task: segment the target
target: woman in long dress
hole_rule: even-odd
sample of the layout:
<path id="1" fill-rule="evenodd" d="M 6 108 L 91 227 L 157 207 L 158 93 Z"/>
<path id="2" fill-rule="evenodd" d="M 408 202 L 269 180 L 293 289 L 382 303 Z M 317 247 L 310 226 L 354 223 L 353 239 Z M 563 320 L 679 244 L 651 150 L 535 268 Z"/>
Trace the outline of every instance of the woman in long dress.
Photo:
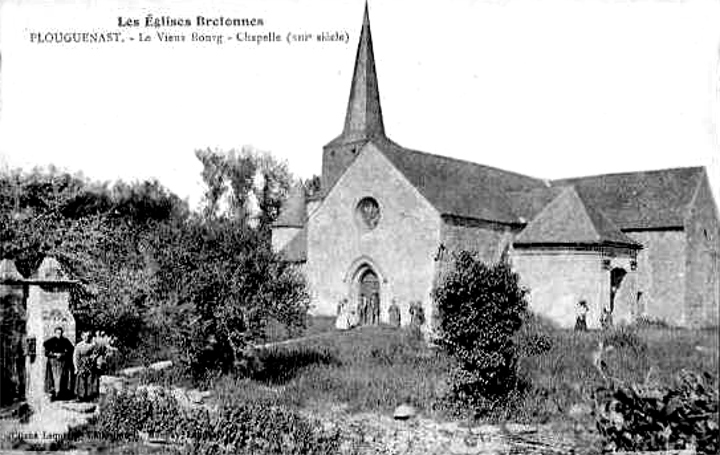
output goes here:
<path id="1" fill-rule="evenodd" d="M 76 396 L 79 401 L 91 401 L 97 396 L 99 389 L 99 379 L 96 373 L 96 346 L 91 340 L 91 332 L 85 331 L 81 334 L 82 340 L 76 344 L 73 359 L 76 375 Z"/>
<path id="2" fill-rule="evenodd" d="M 346 299 L 342 299 L 338 305 L 338 312 L 336 320 L 336 329 L 341 330 L 346 330 L 350 328 L 349 319 L 349 310 Z"/>

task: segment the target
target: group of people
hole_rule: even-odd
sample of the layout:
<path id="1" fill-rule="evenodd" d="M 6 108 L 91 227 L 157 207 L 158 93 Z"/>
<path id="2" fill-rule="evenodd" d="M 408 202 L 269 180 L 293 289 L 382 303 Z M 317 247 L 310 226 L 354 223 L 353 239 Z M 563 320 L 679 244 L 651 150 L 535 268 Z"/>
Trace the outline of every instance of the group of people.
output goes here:
<path id="1" fill-rule="evenodd" d="M 336 324 L 336 329 L 345 330 L 361 325 L 365 325 L 369 324 L 376 325 L 380 323 L 380 305 L 379 298 L 376 293 L 372 298 L 368 299 L 364 297 L 359 300 L 357 307 L 351 304 L 348 299 L 342 299 L 338 305 Z M 420 328 L 425 322 L 424 310 L 421 302 L 417 301 L 411 303 L 409 308 L 410 322 L 410 327 Z M 396 327 L 401 327 L 401 312 L 394 298 L 388 309 L 388 321 L 391 326 Z"/>
<path id="2" fill-rule="evenodd" d="M 588 330 L 587 317 L 589 310 L 588 303 L 584 300 L 580 300 L 577 305 L 577 311 L 575 329 L 577 331 L 584 331 Z M 609 329 L 613 326 L 612 311 L 606 307 L 601 310 L 600 322 L 602 329 Z"/>
<path id="3" fill-rule="evenodd" d="M 372 294 L 370 297 L 362 296 L 359 303 L 358 308 L 359 323 L 362 325 L 376 325 L 379 323 L 380 315 L 380 303 L 378 294 Z"/>
<path id="4" fill-rule="evenodd" d="M 370 297 L 362 296 L 356 307 L 350 304 L 348 299 L 342 299 L 338 305 L 338 312 L 336 322 L 336 329 L 345 330 L 361 325 L 377 325 L 380 321 L 380 310 L 379 297 L 376 293 Z"/>
<path id="5" fill-rule="evenodd" d="M 54 336 L 46 340 L 43 345 L 47 362 L 45 386 L 45 391 L 50 394 L 51 400 L 69 399 L 74 397 L 81 401 L 93 401 L 99 393 L 99 376 L 105 372 L 108 358 L 117 350 L 113 345 L 113 338 L 108 336 L 102 331 L 93 332 L 86 330 L 81 332 L 81 339 L 74 347 L 70 340 L 64 336 L 64 331 L 62 327 L 56 327 Z"/>

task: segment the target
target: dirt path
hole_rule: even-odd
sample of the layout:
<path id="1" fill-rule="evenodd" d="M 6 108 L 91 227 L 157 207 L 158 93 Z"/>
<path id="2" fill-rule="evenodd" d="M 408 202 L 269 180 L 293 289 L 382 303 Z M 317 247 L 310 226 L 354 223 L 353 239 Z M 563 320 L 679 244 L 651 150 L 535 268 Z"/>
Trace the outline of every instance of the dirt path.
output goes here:
<path id="1" fill-rule="evenodd" d="M 519 454 L 540 455 L 581 454 L 586 455 L 599 453 L 594 435 L 586 429 L 576 429 L 571 425 L 522 425 L 514 424 L 498 425 L 480 424 L 468 426 L 458 422 L 436 421 L 421 415 L 409 420 L 397 420 L 389 416 L 376 413 L 348 413 L 343 406 L 325 406 L 321 409 L 305 409 L 300 412 L 307 417 L 318 419 L 327 427 L 340 429 L 342 436 L 341 454 L 438 455 L 464 455 Z"/>
<path id="2" fill-rule="evenodd" d="M 28 423 L 21 423 L 17 420 L 5 420 L 0 423 L 0 449 L 6 450 L 21 442 L 26 445 L 42 448 L 50 447 L 55 443 L 65 437 L 71 430 L 85 425 L 95 416 L 96 405 L 91 403 L 80 403 L 72 401 L 58 401 L 45 404 L 41 411 L 32 414 Z"/>

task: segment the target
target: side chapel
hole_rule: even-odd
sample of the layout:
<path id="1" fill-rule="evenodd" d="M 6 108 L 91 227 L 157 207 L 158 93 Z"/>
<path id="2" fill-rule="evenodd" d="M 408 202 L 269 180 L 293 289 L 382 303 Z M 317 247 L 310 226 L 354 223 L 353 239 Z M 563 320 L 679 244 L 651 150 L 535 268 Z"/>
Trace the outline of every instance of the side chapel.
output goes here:
<path id="1" fill-rule="evenodd" d="M 383 123 L 368 12 L 366 7 L 358 47 L 343 132 L 323 147 L 321 194 L 309 199 L 299 186 L 291 192 L 272 230 L 273 249 L 285 260 L 299 264 L 310 286 L 315 314 L 334 315 L 341 300 L 354 307 L 365 298 L 379 307 L 379 322 L 389 322 L 391 303 L 399 307 L 401 324 L 410 322 L 411 305 L 421 304 L 425 312 L 425 329 L 430 331 L 434 313 L 431 291 L 451 264 L 451 250 L 475 250 L 487 263 L 507 258 L 529 291 L 530 309 L 564 327 L 574 326 L 578 301 L 588 302 L 588 327 L 598 327 L 603 309 L 612 312 L 614 322 L 629 322 L 642 316 L 682 327 L 718 326 L 720 223 L 705 167 L 694 167 L 571 178 L 549 181 L 448 157 L 406 149 L 388 138 Z"/>

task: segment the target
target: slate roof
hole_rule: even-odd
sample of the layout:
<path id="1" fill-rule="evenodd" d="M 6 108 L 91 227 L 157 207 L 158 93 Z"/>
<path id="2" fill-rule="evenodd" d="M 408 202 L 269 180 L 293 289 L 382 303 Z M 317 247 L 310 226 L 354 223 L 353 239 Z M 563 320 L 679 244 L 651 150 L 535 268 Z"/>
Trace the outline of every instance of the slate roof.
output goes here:
<path id="1" fill-rule="evenodd" d="M 556 180 L 551 183 L 556 186 L 574 185 L 586 204 L 602 210 L 620 229 L 642 229 L 682 227 L 693 196 L 704 174 L 704 167 L 688 167 L 640 172 L 612 174 Z"/>
<path id="2" fill-rule="evenodd" d="M 561 189 L 559 195 L 548 204 L 527 226 L 515 239 L 514 245 L 543 245 L 572 244 L 595 245 L 621 245 L 635 247 L 641 246 L 621 232 L 619 228 L 599 210 L 585 203 L 574 187 L 566 187 Z"/>
<path id="3" fill-rule="evenodd" d="M 510 191 L 507 195 L 512 204 L 514 213 L 522 220 L 527 223 L 534 219 L 536 215 L 561 193 L 563 187 L 554 187 L 550 186 L 548 181 L 545 185 L 527 190 L 515 191 Z"/>
<path id="4" fill-rule="evenodd" d="M 426 199 L 443 215 L 450 215 L 503 223 L 515 224 L 522 223 L 515 211 L 510 193 L 544 186 L 542 180 L 466 161 L 406 149 L 385 138 L 379 138 L 371 141 Z"/>

